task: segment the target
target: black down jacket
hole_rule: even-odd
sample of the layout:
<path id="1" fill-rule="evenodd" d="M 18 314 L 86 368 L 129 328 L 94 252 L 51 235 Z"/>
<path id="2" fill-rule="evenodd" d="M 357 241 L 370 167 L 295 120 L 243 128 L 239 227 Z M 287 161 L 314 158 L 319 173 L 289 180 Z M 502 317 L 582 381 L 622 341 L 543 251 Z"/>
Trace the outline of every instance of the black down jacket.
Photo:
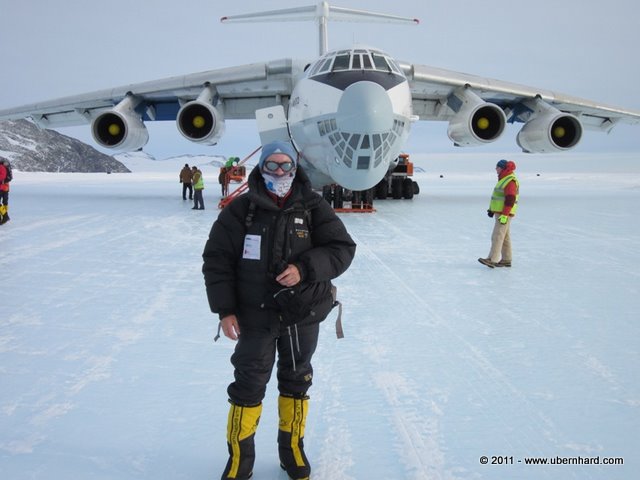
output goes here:
<path id="1" fill-rule="evenodd" d="M 203 270 L 207 295 L 211 310 L 222 318 L 234 313 L 242 326 L 266 326 L 265 321 L 279 319 L 287 324 L 321 322 L 332 309 L 331 280 L 342 274 L 350 265 L 355 253 L 356 245 L 329 204 L 311 189 L 309 180 L 302 168 L 298 168 L 290 194 L 281 208 L 277 206 L 267 192 L 261 173 L 256 166 L 249 176 L 249 192 L 232 201 L 221 213 L 213 225 L 203 253 Z M 285 269 L 288 263 L 296 265 L 301 275 L 301 282 L 290 290 L 275 282 L 275 277 Z"/>

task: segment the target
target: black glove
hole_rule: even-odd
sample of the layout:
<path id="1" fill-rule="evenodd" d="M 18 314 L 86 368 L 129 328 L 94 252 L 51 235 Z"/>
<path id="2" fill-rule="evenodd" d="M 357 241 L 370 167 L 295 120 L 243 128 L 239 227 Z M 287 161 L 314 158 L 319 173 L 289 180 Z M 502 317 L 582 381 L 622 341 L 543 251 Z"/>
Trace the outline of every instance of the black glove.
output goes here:
<path id="1" fill-rule="evenodd" d="M 493 218 L 494 214 L 494 212 L 492 212 L 492 211 L 488 209 L 487 212 L 488 217 Z"/>
<path id="2" fill-rule="evenodd" d="M 283 288 L 276 293 L 273 297 L 280 311 L 282 320 L 285 326 L 292 325 L 304 319 L 310 314 L 311 310 L 309 306 L 302 302 L 298 290 L 295 288 Z"/>

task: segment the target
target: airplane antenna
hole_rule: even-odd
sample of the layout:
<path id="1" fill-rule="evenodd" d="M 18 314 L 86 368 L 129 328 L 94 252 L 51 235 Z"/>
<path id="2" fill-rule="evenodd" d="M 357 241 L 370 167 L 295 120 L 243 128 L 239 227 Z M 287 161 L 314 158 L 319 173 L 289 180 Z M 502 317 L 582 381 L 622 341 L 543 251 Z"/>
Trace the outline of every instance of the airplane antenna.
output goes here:
<path id="1" fill-rule="evenodd" d="M 329 20 L 353 22 L 386 23 L 395 23 L 416 25 L 420 23 L 418 19 L 385 14 L 362 10 L 351 9 L 329 5 L 325 0 L 315 5 L 268 11 L 221 17 L 220 22 L 227 23 L 285 21 L 307 21 L 312 20 L 318 22 L 319 44 L 319 52 L 321 56 L 328 52 L 327 24 Z"/>

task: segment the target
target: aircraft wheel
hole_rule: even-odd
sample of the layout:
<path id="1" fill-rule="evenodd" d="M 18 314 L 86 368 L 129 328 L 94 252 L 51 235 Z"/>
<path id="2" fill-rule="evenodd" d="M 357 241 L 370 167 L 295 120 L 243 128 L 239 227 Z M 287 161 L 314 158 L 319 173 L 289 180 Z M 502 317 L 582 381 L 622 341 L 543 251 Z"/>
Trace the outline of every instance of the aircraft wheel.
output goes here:
<path id="1" fill-rule="evenodd" d="M 361 209 L 362 207 L 362 192 L 358 191 L 354 191 L 356 192 L 353 192 L 352 207 L 354 209 Z"/>
<path id="2" fill-rule="evenodd" d="M 333 199 L 334 208 L 339 209 L 343 208 L 344 204 L 343 196 L 344 192 L 343 188 L 337 185 L 336 185 L 334 194 Z"/>
<path id="3" fill-rule="evenodd" d="M 412 199 L 414 194 L 414 192 L 413 181 L 409 178 L 405 178 L 403 181 L 402 187 L 403 193 L 403 197 L 406 199 Z"/>
<path id="4" fill-rule="evenodd" d="M 376 198 L 381 199 L 386 199 L 388 195 L 388 186 L 386 178 L 382 180 L 374 187 L 375 191 L 375 194 Z"/>
<path id="5" fill-rule="evenodd" d="M 325 200 L 331 205 L 333 201 L 333 197 L 332 186 L 330 185 L 324 185 L 322 191 L 322 195 Z"/>
<path id="6" fill-rule="evenodd" d="M 402 198 L 403 188 L 403 178 L 399 177 L 394 177 L 393 179 L 392 177 L 392 182 L 391 186 L 392 194 L 393 199 L 398 199 Z"/>
<path id="7" fill-rule="evenodd" d="M 363 204 L 364 202 L 363 208 L 372 208 L 374 199 L 374 195 L 375 187 L 369 189 L 362 192 L 362 196 Z"/>

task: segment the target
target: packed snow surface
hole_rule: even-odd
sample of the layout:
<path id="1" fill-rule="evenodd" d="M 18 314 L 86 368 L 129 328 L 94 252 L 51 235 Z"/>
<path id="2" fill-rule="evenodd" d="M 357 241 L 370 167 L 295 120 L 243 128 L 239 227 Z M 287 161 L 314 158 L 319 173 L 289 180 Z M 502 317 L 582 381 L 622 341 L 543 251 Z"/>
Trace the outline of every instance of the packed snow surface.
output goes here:
<path id="1" fill-rule="evenodd" d="M 414 155 L 421 192 L 413 200 L 377 201 L 375 214 L 340 214 L 359 247 L 352 267 L 335 281 L 343 306 L 344 340 L 334 337 L 335 311 L 322 325 L 305 440 L 314 480 L 435 479 L 591 479 L 630 480 L 640 473 L 640 221 L 640 155 L 589 155 L 513 156 L 521 183 L 520 209 L 512 227 L 514 267 L 491 270 L 476 261 L 488 253 L 492 222 L 486 215 L 499 155 Z M 225 338 L 213 344 L 218 319 L 208 310 L 201 269 L 203 247 L 218 212 L 217 158 L 189 157 L 186 161 L 204 168 L 206 211 L 192 211 L 190 201 L 182 201 L 178 173 L 185 159 L 159 161 L 130 157 L 123 159 L 131 174 L 52 174 L 16 172 L 10 196 L 11 221 L 0 227 L 0 478 L 10 480 L 218 479 L 226 462 L 227 385 L 233 377 L 229 357 L 235 345 Z M 277 389 L 270 383 L 256 440 L 255 480 L 286 478 L 277 461 Z M 528 465 L 532 457 L 555 464 Z"/>

